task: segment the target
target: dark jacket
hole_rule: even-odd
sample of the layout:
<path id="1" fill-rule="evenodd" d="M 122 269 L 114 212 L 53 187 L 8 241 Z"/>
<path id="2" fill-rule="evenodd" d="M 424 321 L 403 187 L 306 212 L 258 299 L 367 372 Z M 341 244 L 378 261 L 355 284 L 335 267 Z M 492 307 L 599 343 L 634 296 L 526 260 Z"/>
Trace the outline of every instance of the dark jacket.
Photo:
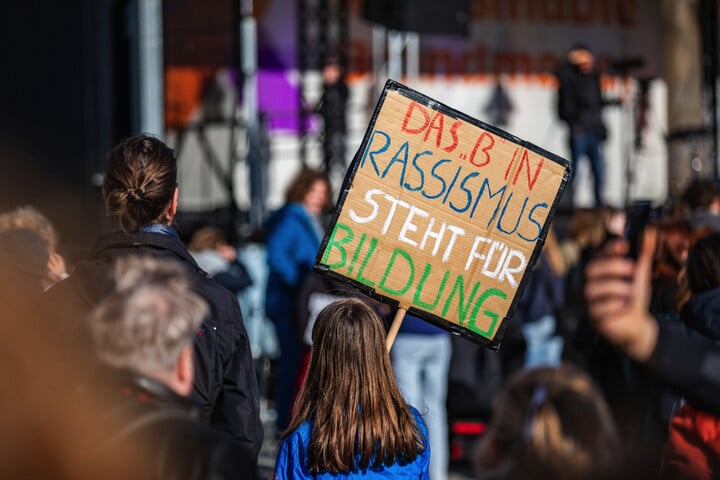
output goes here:
<path id="1" fill-rule="evenodd" d="M 701 335 L 689 333 L 685 327 L 676 323 L 668 322 L 660 322 L 658 336 L 655 348 L 651 356 L 645 364 L 659 379 L 682 394 L 690 403 L 699 408 L 716 415 L 720 415 L 720 347 Z"/>
<path id="2" fill-rule="evenodd" d="M 720 287 L 695 296 L 683 307 L 680 317 L 683 324 L 671 321 L 659 321 L 659 331 L 655 348 L 646 365 L 663 381 L 678 391 L 693 406 L 720 416 L 720 347 L 718 343 L 720 336 Z"/>
<path id="3" fill-rule="evenodd" d="M 602 108 L 607 103 L 603 99 L 600 84 L 599 74 L 595 71 L 584 73 L 575 66 L 566 62 L 555 72 L 559 82 L 558 97 L 558 115 L 560 119 L 567 123 L 571 130 L 571 134 L 595 133 L 603 140 L 606 135 L 606 129 L 602 117 Z"/>
<path id="4" fill-rule="evenodd" d="M 90 341 L 88 328 L 82 320 L 93 306 L 112 289 L 111 267 L 114 260 L 120 256 L 147 254 L 179 262 L 186 267 L 195 290 L 209 305 L 210 313 L 197 332 L 194 351 L 195 371 L 192 398 L 199 406 L 201 420 L 231 434 L 236 441 L 256 459 L 263 440 L 263 430 L 259 415 L 259 394 L 247 331 L 235 296 L 219 285 L 200 269 L 179 239 L 164 234 L 139 232 L 128 234 L 116 232 L 99 240 L 88 259 L 79 263 L 70 277 L 50 289 L 46 295 L 48 303 L 53 305 L 62 326 L 64 340 L 69 344 Z"/>
<path id="5" fill-rule="evenodd" d="M 220 480 L 251 479 L 256 478 L 255 458 L 238 446 L 229 435 L 200 422 L 197 417 L 197 411 L 187 399 L 178 395 L 163 384 L 152 379 L 120 370 L 108 369 L 103 388 L 100 392 L 101 398 L 108 407 L 108 414 L 98 420 L 106 433 L 107 444 L 103 445 L 109 455 L 120 449 L 134 453 L 128 460 L 133 478 L 148 479 L 203 480 L 207 479 Z"/>
<path id="6" fill-rule="evenodd" d="M 718 367 L 718 351 L 714 355 L 708 351 L 700 356 L 696 355 L 704 350 L 699 343 L 693 346 L 686 342 L 694 337 L 703 337 L 717 344 L 720 339 L 720 289 L 714 289 L 694 296 L 685 304 L 681 312 L 681 319 L 689 331 L 689 335 L 679 331 L 673 342 L 677 352 L 681 352 L 680 348 L 693 350 L 690 356 L 687 351 L 673 359 L 667 355 L 666 361 L 676 364 L 671 367 L 673 375 L 688 377 L 693 381 L 680 390 L 688 401 L 675 413 L 670 424 L 668 440 L 664 450 L 662 462 L 662 479 L 705 479 L 716 478 L 720 462 L 720 421 L 717 397 Z M 667 344 L 665 331 L 661 328 L 653 360 L 659 361 L 662 353 L 662 346 Z"/>
<path id="7" fill-rule="evenodd" d="M 346 105 L 349 94 L 349 90 L 347 85 L 343 79 L 339 79 L 338 81 L 332 84 L 324 84 L 323 92 L 319 106 L 319 111 L 324 120 L 324 127 L 327 132 L 339 132 L 344 133 L 346 130 Z"/>
<path id="8" fill-rule="evenodd" d="M 681 319 L 686 326 L 691 330 L 700 334 L 716 343 L 720 342 L 720 288 L 701 293 L 694 296 L 684 305 L 681 314 Z"/>

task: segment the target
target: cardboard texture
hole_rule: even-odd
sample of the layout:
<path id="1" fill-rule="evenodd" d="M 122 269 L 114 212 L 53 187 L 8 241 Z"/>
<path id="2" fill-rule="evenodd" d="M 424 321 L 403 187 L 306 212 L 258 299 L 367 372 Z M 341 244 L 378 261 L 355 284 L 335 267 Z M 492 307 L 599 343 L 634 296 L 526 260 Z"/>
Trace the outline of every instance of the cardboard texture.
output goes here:
<path id="1" fill-rule="evenodd" d="M 393 81 L 388 81 L 359 151 L 348 172 L 330 231 L 323 240 L 317 259 L 316 269 L 345 280 L 356 288 L 405 309 L 437 325 L 493 347 L 499 346 L 504 324 L 510 316 L 544 241 L 548 226 L 570 173 L 569 162 L 498 129 L 471 118 Z"/>

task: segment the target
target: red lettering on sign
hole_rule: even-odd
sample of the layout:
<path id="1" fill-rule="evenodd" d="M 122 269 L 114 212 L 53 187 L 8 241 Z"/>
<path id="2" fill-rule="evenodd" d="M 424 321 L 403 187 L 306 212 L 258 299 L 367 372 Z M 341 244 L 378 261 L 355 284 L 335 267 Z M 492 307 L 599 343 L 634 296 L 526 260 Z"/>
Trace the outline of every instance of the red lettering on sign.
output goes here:
<path id="1" fill-rule="evenodd" d="M 528 189 L 532 190 L 538 178 L 540 172 L 544 163 L 544 158 L 541 156 L 533 176 L 531 180 L 531 175 L 528 150 L 524 150 L 519 166 L 517 170 L 513 179 L 513 185 L 515 185 L 521 172 L 525 169 L 528 183 Z"/>
<path id="2" fill-rule="evenodd" d="M 511 160 L 506 169 L 505 176 L 504 174 L 504 179 L 507 180 L 509 174 L 514 163 L 517 154 L 519 150 L 518 146 L 514 151 Z"/>
<path id="3" fill-rule="evenodd" d="M 440 146 L 444 124 L 444 115 L 438 111 L 433 118 L 427 131 L 425 132 L 424 141 L 427 142 L 432 130 L 437 130 L 435 143 L 436 147 Z"/>
<path id="4" fill-rule="evenodd" d="M 401 127 L 402 131 L 407 133 L 414 134 L 420 133 L 429 125 L 430 117 L 426 110 L 419 104 L 416 102 L 411 102 L 409 106 L 404 119 Z M 413 114 L 416 109 L 423 115 L 423 121 L 422 126 L 415 128 L 409 128 L 408 125 Z"/>
<path id="5" fill-rule="evenodd" d="M 495 143 L 494 137 L 490 133 L 486 132 L 482 132 L 478 137 L 474 146 L 469 160 L 471 164 L 478 167 L 482 167 L 488 164 L 490 160 L 489 150 L 491 150 Z M 478 150 L 482 146 L 484 146 L 480 150 L 483 154 L 479 162 L 475 162 L 475 156 Z"/>
<path id="6" fill-rule="evenodd" d="M 443 148 L 444 151 L 449 153 L 453 151 L 457 147 L 458 143 L 458 139 L 457 130 L 461 126 L 462 122 L 458 120 L 458 121 L 454 122 L 451 128 L 450 133 L 451 134 L 453 143 Z"/>

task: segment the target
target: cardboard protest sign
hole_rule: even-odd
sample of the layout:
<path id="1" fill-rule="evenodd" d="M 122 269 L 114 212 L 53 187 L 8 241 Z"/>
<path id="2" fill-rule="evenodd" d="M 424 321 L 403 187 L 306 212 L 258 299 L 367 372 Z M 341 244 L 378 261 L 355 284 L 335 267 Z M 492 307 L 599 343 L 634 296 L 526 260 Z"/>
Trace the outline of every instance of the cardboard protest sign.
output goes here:
<path id="1" fill-rule="evenodd" d="M 330 230 L 323 240 L 317 258 L 316 269 L 343 280 L 359 290 L 399 306 L 437 325 L 493 347 L 499 346 L 505 320 L 511 316 L 537 256 L 542 248 L 549 224 L 570 173 L 569 162 L 540 148 L 446 106 L 394 81 L 388 81 L 382 94 L 360 148 L 347 174 Z"/>

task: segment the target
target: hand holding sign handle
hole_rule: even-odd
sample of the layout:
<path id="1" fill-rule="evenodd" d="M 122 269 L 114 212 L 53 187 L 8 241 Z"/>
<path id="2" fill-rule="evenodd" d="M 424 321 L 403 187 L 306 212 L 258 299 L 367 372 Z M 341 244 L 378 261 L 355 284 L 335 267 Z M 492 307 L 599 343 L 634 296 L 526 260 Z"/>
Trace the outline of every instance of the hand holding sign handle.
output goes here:
<path id="1" fill-rule="evenodd" d="M 400 327 L 402 323 L 408 307 L 399 306 L 395 315 L 387 336 L 386 343 L 387 350 L 389 353 L 391 349 Z"/>

